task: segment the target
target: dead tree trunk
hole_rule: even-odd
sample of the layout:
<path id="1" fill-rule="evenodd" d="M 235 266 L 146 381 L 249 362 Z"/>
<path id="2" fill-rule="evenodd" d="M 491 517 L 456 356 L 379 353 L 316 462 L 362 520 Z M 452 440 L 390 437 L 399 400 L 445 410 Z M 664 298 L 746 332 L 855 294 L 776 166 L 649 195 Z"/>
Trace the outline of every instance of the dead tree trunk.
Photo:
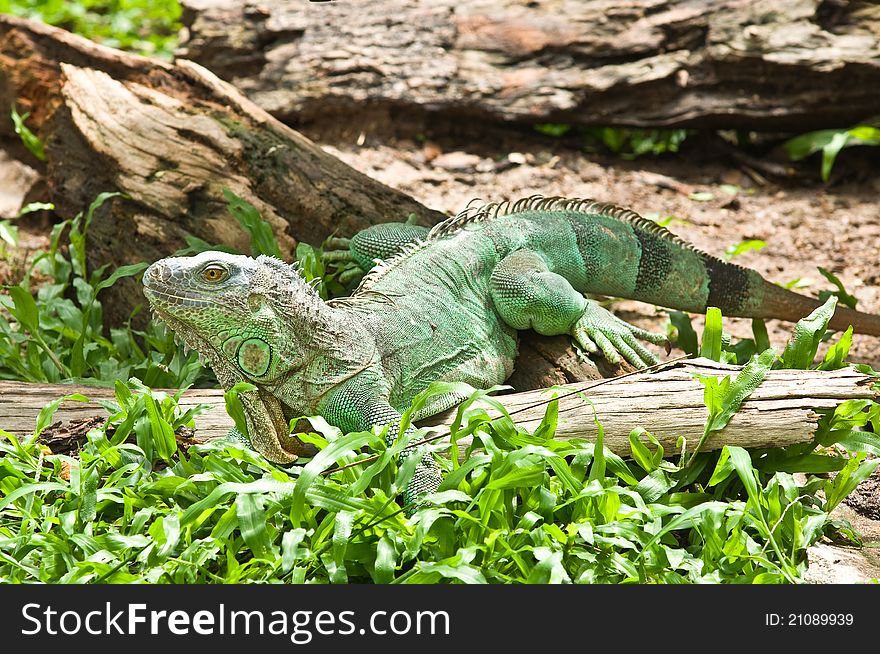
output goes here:
<path id="1" fill-rule="evenodd" d="M 17 146 L 9 148 L 14 156 L 44 169 L 49 195 L 60 213 L 71 215 L 87 206 L 100 191 L 120 191 L 127 195 L 96 216 L 90 228 L 89 256 L 92 264 L 119 264 L 162 258 L 183 246 L 186 234 L 248 251 L 248 236 L 226 210 L 221 188 L 227 187 L 258 207 L 288 254 L 299 240 L 317 244 L 332 232 L 351 233 L 377 222 L 403 219 L 415 212 L 425 224 L 432 224 L 442 217 L 411 198 L 360 174 L 266 113 L 201 66 L 184 60 L 174 65 L 113 50 L 55 28 L 0 15 L 0 107 L 18 106 L 20 112 L 31 111 L 29 123 L 46 145 L 47 160 L 43 166 Z M 111 315 L 123 319 L 143 298 L 134 279 L 115 288 L 108 306 Z M 0 122 L 0 139 L 15 141 L 8 119 Z"/>
<path id="2" fill-rule="evenodd" d="M 628 457 L 630 452 L 629 433 L 639 427 L 647 429 L 659 440 L 668 454 L 677 453 L 676 441 L 680 436 L 685 438 L 688 449 L 693 449 L 702 435 L 707 413 L 703 400 L 703 387 L 692 375 L 735 375 L 739 368 L 698 358 L 654 373 L 644 373 L 593 386 L 594 382 L 565 385 L 568 390 L 582 390 L 589 403 L 576 394 L 559 399 L 557 438 L 596 438 L 595 416 L 603 424 L 605 444 L 615 453 Z M 848 399 L 874 399 L 873 378 L 851 369 L 831 371 L 772 370 L 724 429 L 711 435 L 704 445 L 705 451 L 719 449 L 727 444 L 750 448 L 779 447 L 810 440 L 817 426 L 817 409 L 832 408 Z M 91 399 L 89 403 L 70 401 L 63 403 L 55 416 L 57 426 L 49 431 L 54 437 L 76 435 L 78 424 L 91 429 L 99 425 L 94 416 L 106 417 L 107 413 L 95 400 L 113 400 L 113 390 L 80 386 L 24 384 L 0 381 L 0 426 L 21 438 L 33 433 L 37 416 L 46 403 L 61 396 L 79 392 Z M 224 410 L 223 390 L 191 390 L 184 393 L 180 405 L 183 410 L 205 402 L 212 409 L 196 418 L 196 439 L 203 440 L 224 436 L 234 424 Z M 513 416 L 516 423 L 531 431 L 535 429 L 545 414 L 547 400 L 566 391 L 542 389 L 524 393 L 502 395 L 497 398 Z M 455 409 L 425 422 L 442 431 L 447 431 L 455 416 Z M 463 451 L 471 439 L 463 438 L 460 442 Z M 490 414 L 497 416 L 497 410 L 488 407 Z"/>
<path id="3" fill-rule="evenodd" d="M 853 0 L 478 0 L 375 0 L 368 5 L 356 2 L 307 3 L 282 0 L 183 0 L 184 19 L 190 34 L 184 53 L 233 83 L 267 111 L 294 126 L 346 118 L 354 109 L 385 108 L 395 123 L 420 114 L 449 117 L 456 124 L 486 119 L 526 123 L 552 122 L 586 125 L 709 127 L 793 131 L 848 125 L 880 112 L 876 88 L 880 80 L 880 8 L 873 2 Z"/>

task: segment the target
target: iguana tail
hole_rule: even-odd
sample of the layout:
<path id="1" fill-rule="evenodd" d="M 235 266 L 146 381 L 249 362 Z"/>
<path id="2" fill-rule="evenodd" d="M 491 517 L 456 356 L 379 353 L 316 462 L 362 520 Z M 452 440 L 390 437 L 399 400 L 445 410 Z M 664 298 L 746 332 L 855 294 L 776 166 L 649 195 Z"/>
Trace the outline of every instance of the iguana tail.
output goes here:
<path id="1" fill-rule="evenodd" d="M 772 318 L 795 322 L 805 317 L 822 304 L 820 300 L 789 291 L 764 279 L 758 272 L 718 258 L 697 249 L 662 228 L 627 210 L 607 205 L 598 205 L 600 215 L 613 217 L 631 225 L 637 246 L 638 268 L 633 292 L 626 297 L 681 310 L 702 312 L 709 307 L 718 307 L 724 316 L 753 318 Z M 842 331 L 852 324 L 855 333 L 880 336 L 880 316 L 862 312 L 838 305 L 829 325 L 830 329 Z M 576 231 L 581 221 L 575 218 L 572 222 Z M 583 255 L 587 255 L 587 248 L 580 248 Z M 621 270 L 617 264 L 610 270 Z"/>
<path id="2" fill-rule="evenodd" d="M 702 312 L 709 307 L 718 307 L 724 316 L 754 318 L 772 318 L 795 322 L 805 317 L 822 304 L 820 300 L 789 291 L 764 279 L 758 272 L 718 258 L 697 249 L 662 228 L 626 211 L 614 208 L 602 214 L 625 220 L 632 226 L 634 241 L 619 240 L 632 243 L 637 253 L 638 269 L 633 290 L 626 297 L 681 310 Z M 880 336 L 880 316 L 861 312 L 842 306 L 838 306 L 828 328 L 841 331 L 852 325 L 855 333 Z M 599 290 L 614 296 L 614 288 Z M 577 231 L 580 222 L 575 219 L 571 222 Z M 615 264 L 608 269 L 619 272 L 620 266 Z M 582 255 L 588 258 L 587 248 L 581 248 Z"/>
<path id="3" fill-rule="evenodd" d="M 682 264 L 687 270 L 687 261 L 695 256 L 699 258 L 705 276 L 706 290 L 701 311 L 709 307 L 719 307 L 724 316 L 752 318 L 771 318 L 794 322 L 804 318 L 824 303 L 818 299 L 793 292 L 766 280 L 758 272 L 717 258 L 684 245 Z M 880 336 L 880 316 L 862 312 L 838 305 L 829 325 L 829 329 L 842 331 L 852 325 L 855 333 Z M 652 251 L 644 247 L 649 243 L 643 239 L 642 254 Z M 679 274 L 673 278 L 677 283 L 683 276 Z M 693 310 L 691 306 L 673 307 Z M 669 281 L 664 280 L 664 284 L 668 285 Z"/>
<path id="4" fill-rule="evenodd" d="M 762 279 L 762 300 L 759 306 L 754 309 L 754 314 L 747 317 L 762 318 L 776 318 L 793 322 L 800 320 L 822 304 L 820 300 L 795 293 Z M 829 329 L 841 331 L 845 330 L 851 325 L 855 333 L 880 336 L 880 316 L 862 312 L 838 305 L 834 315 L 828 325 Z"/>

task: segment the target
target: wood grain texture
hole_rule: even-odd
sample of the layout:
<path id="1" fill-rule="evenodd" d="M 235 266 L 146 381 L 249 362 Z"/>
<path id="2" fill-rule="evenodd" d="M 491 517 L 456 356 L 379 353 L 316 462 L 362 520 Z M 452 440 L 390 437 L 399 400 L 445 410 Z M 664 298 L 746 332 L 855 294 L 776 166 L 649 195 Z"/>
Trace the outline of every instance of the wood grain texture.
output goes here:
<path id="1" fill-rule="evenodd" d="M 652 373 L 644 373 L 606 381 L 598 386 L 596 381 L 567 384 L 563 390 L 539 390 L 499 396 L 500 401 L 522 427 L 534 431 L 544 415 L 547 400 L 554 393 L 561 395 L 570 391 L 582 391 L 589 402 L 577 394 L 560 399 L 557 438 L 585 438 L 595 441 L 594 409 L 605 430 L 605 443 L 615 453 L 628 457 L 630 450 L 628 438 L 632 430 L 641 427 L 655 435 L 669 454 L 676 452 L 676 440 L 683 435 L 690 449 L 699 441 L 707 415 L 703 400 L 703 387 L 693 375 L 735 375 L 738 369 L 699 358 Z M 817 409 L 831 409 L 847 399 L 872 399 L 877 394 L 870 389 L 873 378 L 848 368 L 832 372 L 785 370 L 771 371 L 725 428 L 708 439 L 704 449 L 711 450 L 730 444 L 748 448 L 783 446 L 810 440 L 817 425 Z M 20 437 L 32 433 L 38 413 L 49 401 L 71 393 L 82 393 L 92 400 L 113 398 L 112 389 L 77 386 L 28 384 L 0 381 L 0 427 Z M 202 403 L 210 404 L 211 409 L 196 419 L 196 437 L 206 439 L 225 435 L 233 424 L 224 411 L 222 390 L 191 390 L 184 393 L 180 405 L 186 408 Z M 107 413 L 99 404 L 66 401 L 54 418 L 65 423 Z M 455 410 L 434 417 L 422 425 L 445 431 L 455 418 Z"/>
<path id="2" fill-rule="evenodd" d="M 343 118 L 366 108 L 385 107 L 392 122 L 414 112 L 523 123 L 547 122 L 592 125 L 711 127 L 794 131 L 848 125 L 872 115 L 880 108 L 875 90 L 880 80 L 880 6 L 866 0 L 442 0 L 375 0 L 368 5 L 354 2 L 311 3 L 276 0 L 183 0 L 183 19 L 190 33 L 183 52 L 239 87 L 268 112 L 294 125 Z"/>

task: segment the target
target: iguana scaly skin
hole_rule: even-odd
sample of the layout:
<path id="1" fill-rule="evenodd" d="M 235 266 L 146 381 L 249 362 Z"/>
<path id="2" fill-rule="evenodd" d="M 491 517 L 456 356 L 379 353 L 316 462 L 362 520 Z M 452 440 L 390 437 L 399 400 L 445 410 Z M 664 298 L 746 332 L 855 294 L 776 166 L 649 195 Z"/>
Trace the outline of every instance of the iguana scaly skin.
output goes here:
<path id="1" fill-rule="evenodd" d="M 590 293 L 633 299 L 684 311 L 701 312 L 713 305 L 729 316 L 798 320 L 820 305 L 820 301 L 787 291 L 762 279 L 759 274 L 699 252 L 664 229 L 630 211 L 587 200 L 532 197 L 517 202 L 475 206 L 430 230 L 403 224 L 376 225 L 348 241 L 350 257 L 367 269 L 377 257 L 388 259 L 368 272 L 351 297 L 324 303 L 294 267 L 270 257 L 251 258 L 215 252 L 158 261 L 145 272 L 143 282 L 152 307 L 188 345 L 206 356 L 224 388 L 246 379 L 258 389 L 241 395 L 252 445 L 273 462 L 291 462 L 304 452 L 301 443 L 287 432 L 290 418 L 317 414 L 347 433 L 390 423 L 389 439 L 397 437 L 401 414 L 416 395 L 434 381 L 462 381 L 482 389 L 502 382 L 511 374 L 517 350 L 517 331 L 531 328 L 544 335 L 569 334 L 588 352 L 600 351 L 614 363 L 622 358 L 641 368 L 658 359 L 640 340 L 661 344 L 665 337 L 630 326 L 583 295 Z M 880 335 L 880 318 L 839 307 L 829 327 Z M 440 479 L 435 461 L 425 455 L 406 493 L 407 501 L 436 489 Z M 463 398 L 445 396 L 415 418 L 450 407 Z"/>

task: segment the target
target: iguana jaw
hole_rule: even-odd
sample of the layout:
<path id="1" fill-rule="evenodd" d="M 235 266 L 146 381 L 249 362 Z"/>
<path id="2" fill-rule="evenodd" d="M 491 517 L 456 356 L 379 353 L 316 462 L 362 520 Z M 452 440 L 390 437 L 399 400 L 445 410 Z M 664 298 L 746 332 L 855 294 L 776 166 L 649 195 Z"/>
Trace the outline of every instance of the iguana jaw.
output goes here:
<path id="1" fill-rule="evenodd" d="M 150 303 L 153 315 L 165 322 L 175 335 L 186 347 L 199 353 L 200 357 L 208 362 L 222 386 L 227 387 L 227 380 L 230 386 L 241 381 L 246 381 L 240 371 L 230 364 L 226 360 L 210 341 L 206 340 L 184 322 L 162 309 L 163 299 L 169 296 L 161 291 L 147 287 L 143 290 Z"/>
<path id="2" fill-rule="evenodd" d="M 258 432 L 249 434 L 253 447 L 270 460 L 277 463 L 291 463 L 301 456 L 309 456 L 314 454 L 314 448 L 300 441 L 288 433 L 289 429 L 281 403 L 270 393 L 263 391 L 259 389 L 246 394 L 247 398 L 240 398 L 251 426 L 263 426 Z M 163 292 L 146 287 L 144 293 L 150 301 L 154 315 L 164 321 L 185 346 L 199 353 L 215 373 L 222 386 L 229 388 L 242 381 L 250 382 L 208 341 L 202 337 L 183 322 L 161 309 Z"/>

